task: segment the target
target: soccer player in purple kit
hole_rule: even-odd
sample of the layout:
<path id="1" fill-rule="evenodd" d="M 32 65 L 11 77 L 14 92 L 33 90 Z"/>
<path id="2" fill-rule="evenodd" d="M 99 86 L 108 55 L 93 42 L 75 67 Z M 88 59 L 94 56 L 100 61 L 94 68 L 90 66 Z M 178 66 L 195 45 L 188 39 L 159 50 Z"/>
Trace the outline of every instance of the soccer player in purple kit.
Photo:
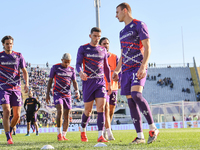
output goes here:
<path id="1" fill-rule="evenodd" d="M 25 84 L 24 89 L 27 94 L 28 90 L 28 84 L 29 86 L 28 78 L 28 74 L 26 68 L 26 64 L 24 59 L 21 53 L 13 51 L 12 49 L 13 47 L 13 43 L 14 39 L 10 36 L 4 36 L 1 41 L 4 49 L 4 51 L 0 52 L 0 104 L 2 105 L 3 111 L 3 121 L 4 129 L 7 139 L 7 143 L 9 144 L 13 144 L 12 136 L 11 136 L 13 129 L 13 128 L 17 123 L 19 121 L 21 110 L 22 101 L 21 94 L 20 70 L 21 68 L 25 82 Z M 9 121 L 11 110 L 10 110 L 12 106 L 13 111 L 13 117 L 10 124 L 10 119 Z"/>
<path id="2" fill-rule="evenodd" d="M 112 78 L 115 80 L 117 76 L 122 67 L 121 88 L 121 94 L 127 97 L 131 115 L 137 133 L 137 137 L 131 142 L 134 144 L 145 143 L 144 135 L 142 129 L 141 115 L 140 112 L 144 115 L 149 125 L 149 129 L 150 129 L 149 133 L 148 144 L 156 140 L 159 132 L 154 123 L 153 119 L 148 103 L 142 95 L 143 88 L 146 80 L 147 69 L 147 65 L 150 55 L 150 43 L 149 36 L 146 24 L 144 22 L 134 19 L 131 14 L 131 8 L 129 4 L 125 3 L 120 3 L 116 8 L 116 18 L 118 18 L 119 22 L 125 22 L 125 27 L 120 33 L 121 52 L 121 56 L 118 65 L 113 74 Z"/>
<path id="3" fill-rule="evenodd" d="M 105 98 L 107 94 L 105 86 L 104 76 L 104 72 L 106 77 L 109 84 L 108 85 L 108 95 L 112 94 L 111 93 L 110 72 L 110 70 L 107 59 L 107 52 L 105 48 L 99 45 L 98 45 L 101 35 L 101 31 L 99 28 L 95 27 L 93 28 L 92 28 L 89 36 L 91 39 L 90 43 L 80 46 L 77 55 L 76 67 L 78 74 L 79 72 L 80 77 L 83 81 L 82 88 L 83 88 L 84 110 L 84 112 L 82 116 L 81 131 L 81 141 L 86 142 L 88 141 L 86 134 L 86 126 L 89 121 L 91 114 L 94 100 L 95 100 L 98 117 L 97 119 L 98 133 L 98 137 L 97 142 L 108 142 L 103 136 L 104 116 L 104 112 L 105 102 L 106 102 Z M 83 71 L 82 68 L 82 63 L 83 65 Z"/>
<path id="4" fill-rule="evenodd" d="M 63 141 L 63 140 L 67 141 L 68 139 L 65 137 L 66 135 L 69 124 L 69 119 L 70 109 L 72 108 L 71 103 L 71 91 L 70 89 L 71 81 L 73 82 L 73 86 L 75 90 L 75 94 L 76 98 L 79 98 L 79 94 L 78 85 L 76 81 L 76 75 L 75 70 L 74 68 L 70 66 L 71 59 L 71 55 L 69 53 L 65 53 L 61 59 L 62 63 L 59 63 L 55 65 L 51 68 L 49 81 L 47 87 L 46 102 L 49 103 L 50 101 L 50 97 L 49 95 L 50 89 L 54 78 L 53 96 L 54 100 L 54 104 L 56 105 L 57 113 L 57 131 L 58 135 L 57 137 L 58 141 Z M 63 127 L 63 131 L 61 134 L 62 119 L 64 117 Z"/>
<path id="5" fill-rule="evenodd" d="M 105 109 L 105 121 L 104 138 L 105 138 L 109 140 L 115 140 L 115 138 L 113 136 L 111 129 L 111 124 L 113 117 L 115 109 L 117 102 L 118 85 L 118 81 L 114 81 L 111 79 L 111 86 L 112 91 L 111 95 L 107 95 Z M 118 59 L 117 55 L 113 54 L 114 53 L 109 52 L 109 44 L 110 42 L 108 38 L 104 37 L 100 39 L 99 44 L 104 47 L 105 47 L 108 53 L 107 54 L 108 58 L 108 63 L 110 67 L 111 73 L 111 77 L 118 63 Z M 104 76 L 104 79 L 106 83 L 106 90 L 108 90 L 108 84 L 106 79 Z"/>
<path id="6" fill-rule="evenodd" d="M 30 136 L 29 132 L 30 130 L 31 123 L 35 125 L 34 126 L 36 130 L 36 134 L 37 136 L 39 135 L 38 132 L 37 116 L 37 114 L 38 110 L 39 112 L 40 106 L 40 102 L 35 98 L 33 96 L 32 90 L 29 90 L 28 96 L 30 97 L 26 99 L 24 104 L 24 108 L 26 112 L 27 124 L 27 134 L 24 136 Z M 26 107 L 27 105 L 27 109 Z M 34 129 L 33 130 L 34 132 Z"/>

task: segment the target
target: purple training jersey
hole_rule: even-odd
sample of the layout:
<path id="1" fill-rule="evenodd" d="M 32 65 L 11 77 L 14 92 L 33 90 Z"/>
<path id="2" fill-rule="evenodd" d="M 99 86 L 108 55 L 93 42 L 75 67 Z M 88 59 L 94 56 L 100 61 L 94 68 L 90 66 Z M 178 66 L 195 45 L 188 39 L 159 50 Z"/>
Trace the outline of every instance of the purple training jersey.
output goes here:
<path id="1" fill-rule="evenodd" d="M 148 30 L 146 25 L 145 23 L 135 19 L 133 19 L 133 21 L 127 25 L 125 27 L 120 33 L 120 40 L 122 52 L 122 72 L 124 72 L 131 69 L 132 70 L 141 66 L 142 60 L 143 60 L 144 48 L 141 41 L 149 38 Z"/>
<path id="2" fill-rule="evenodd" d="M 75 69 L 70 66 L 66 68 L 61 65 L 61 63 L 55 65 L 51 68 L 50 77 L 50 78 L 54 78 L 54 89 L 53 87 L 54 96 L 58 95 L 63 97 L 64 98 L 71 98 L 71 91 L 70 89 L 71 81 L 76 80 L 76 78 Z"/>
<path id="3" fill-rule="evenodd" d="M 109 83 L 110 81 L 110 71 L 107 59 L 107 52 L 105 48 L 99 45 L 95 47 L 91 46 L 88 42 L 88 44 L 81 46 L 80 47 L 78 51 L 77 58 L 76 67 L 78 74 L 81 70 L 82 72 L 82 63 L 83 65 L 83 69 L 84 73 L 86 73 L 88 78 L 92 78 L 90 79 L 97 78 L 104 78 L 104 72 Z"/>
<path id="4" fill-rule="evenodd" d="M 5 51 L 1 51 L 3 52 L 0 52 L 0 91 L 3 91 L 7 90 L 12 91 L 19 91 L 21 90 L 20 73 L 20 68 L 22 69 L 26 67 L 26 64 L 24 59 L 21 53 L 15 52 L 13 50 L 11 54 L 6 54 Z"/>

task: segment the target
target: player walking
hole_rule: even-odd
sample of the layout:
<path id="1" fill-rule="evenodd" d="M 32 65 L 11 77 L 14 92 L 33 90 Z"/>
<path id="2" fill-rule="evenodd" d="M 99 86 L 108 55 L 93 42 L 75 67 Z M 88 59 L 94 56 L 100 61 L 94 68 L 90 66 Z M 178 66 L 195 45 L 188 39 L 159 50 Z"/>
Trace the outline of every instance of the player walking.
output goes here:
<path id="1" fill-rule="evenodd" d="M 79 94 L 78 85 L 76 81 L 76 76 L 75 69 L 70 66 L 71 59 L 71 55 L 69 53 L 65 53 L 61 59 L 62 63 L 57 64 L 52 67 L 51 69 L 50 76 L 47 88 L 46 102 L 49 103 L 50 101 L 50 97 L 49 95 L 50 89 L 54 78 L 53 96 L 54 100 L 54 104 L 56 105 L 57 113 L 57 121 L 56 119 L 57 125 L 57 131 L 58 135 L 57 137 L 58 141 L 69 140 L 65 137 L 66 135 L 69 124 L 69 117 L 71 106 L 71 91 L 70 89 L 71 81 L 73 82 L 73 86 L 75 90 L 75 95 L 77 98 L 78 99 L 79 98 Z M 62 118 L 63 117 L 64 117 L 63 127 L 63 131 L 61 134 Z"/>
<path id="2" fill-rule="evenodd" d="M 94 100 L 95 100 L 98 117 L 97 119 L 98 133 L 98 142 L 108 142 L 103 136 L 104 117 L 103 115 L 105 104 L 105 98 L 107 94 L 106 91 L 104 77 L 104 72 L 106 77 L 109 84 L 108 85 L 108 94 L 110 95 L 111 91 L 110 76 L 110 70 L 107 59 L 107 52 L 105 48 L 101 46 L 98 45 L 101 35 L 101 31 L 99 28 L 95 27 L 91 29 L 90 37 L 91 39 L 90 43 L 84 45 L 79 48 L 77 55 L 76 67 L 78 74 L 79 72 L 80 77 L 83 81 L 83 90 L 84 108 L 84 112 L 82 116 L 81 131 L 81 139 L 84 143 L 88 141 L 86 134 L 86 126 L 89 121 L 91 114 Z M 83 72 L 82 69 L 82 63 L 83 65 Z"/>
<path id="3" fill-rule="evenodd" d="M 115 140 L 115 138 L 113 136 L 111 129 L 111 124 L 114 113 L 115 108 L 117 103 L 117 99 L 118 85 L 118 81 L 113 81 L 111 78 L 111 87 L 112 91 L 111 95 L 107 95 L 105 109 L 105 123 L 106 131 L 104 128 L 104 137 L 109 140 Z M 109 44 L 110 42 L 108 38 L 104 37 L 100 39 L 99 44 L 104 47 L 105 47 L 108 53 L 107 52 L 108 59 L 108 63 L 110 67 L 111 73 L 111 77 L 118 63 L 118 59 L 117 55 L 113 54 L 114 53 L 109 52 Z M 108 90 L 108 83 L 106 78 L 104 76 L 104 79 L 106 83 L 106 90 Z"/>
<path id="4" fill-rule="evenodd" d="M 24 104 L 24 108 L 26 112 L 27 124 L 27 132 L 26 136 L 30 136 L 29 132 L 30 130 L 31 123 L 30 123 L 31 121 L 34 125 L 36 130 L 36 134 L 37 136 L 39 135 L 38 132 L 37 116 L 37 114 L 38 110 L 39 112 L 40 106 L 40 102 L 35 98 L 33 98 L 33 94 L 31 90 L 29 90 L 29 98 L 26 99 Z M 26 108 L 27 105 L 27 110 Z"/>
<path id="5" fill-rule="evenodd" d="M 29 86 L 28 78 L 28 74 L 26 68 L 26 64 L 24 59 L 21 53 L 13 51 L 12 49 L 13 47 L 13 43 L 14 39 L 10 36 L 4 36 L 1 41 L 4 49 L 4 51 L 0 52 L 0 104 L 2 105 L 3 111 L 3 121 L 4 129 L 7 139 L 7 143 L 9 144 L 13 144 L 12 136 L 11 136 L 13 129 L 13 128 L 18 122 L 20 117 L 22 101 L 21 94 L 20 70 L 20 68 L 21 68 L 25 82 L 25 84 L 24 88 L 25 92 L 28 92 L 28 84 Z M 13 117 L 10 124 L 10 110 L 11 106 L 13 110 Z"/>
<path id="6" fill-rule="evenodd" d="M 128 100 L 128 104 L 130 109 L 131 116 L 133 120 L 133 123 L 136 129 L 137 137 L 131 142 L 135 144 L 141 143 L 145 143 L 144 135 L 142 129 L 141 115 L 140 112 L 141 111 L 145 117 L 149 125 L 150 130 L 149 135 L 148 144 L 156 140 L 159 132 L 154 123 L 153 119 L 148 103 L 142 95 L 143 88 L 146 80 L 147 69 L 147 65 L 150 55 L 150 43 L 149 36 L 146 24 L 144 22 L 134 19 L 131 14 L 131 9 L 128 3 L 120 3 L 116 8 L 116 18 L 118 18 L 119 22 L 125 22 L 125 28 L 120 32 L 120 36 L 121 48 L 122 50 L 120 59 L 118 65 L 113 74 L 112 79 L 116 79 L 119 72 L 122 67 L 121 90 L 121 94 L 126 96 Z"/>

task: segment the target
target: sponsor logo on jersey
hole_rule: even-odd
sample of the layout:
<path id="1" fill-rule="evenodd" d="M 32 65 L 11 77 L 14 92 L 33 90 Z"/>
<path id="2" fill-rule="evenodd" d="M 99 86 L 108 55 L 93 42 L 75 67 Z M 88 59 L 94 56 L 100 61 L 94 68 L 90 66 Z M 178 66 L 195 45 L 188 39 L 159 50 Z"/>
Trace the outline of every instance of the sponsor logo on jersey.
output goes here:
<path id="1" fill-rule="evenodd" d="M 120 40 L 121 40 L 128 37 L 133 35 L 134 32 L 133 31 L 129 31 L 129 32 L 121 37 L 120 36 Z"/>
<path id="2" fill-rule="evenodd" d="M 16 65 L 18 63 L 16 62 L 1 62 L 1 65 Z"/>
<path id="3" fill-rule="evenodd" d="M 87 54 L 87 57 L 96 57 L 103 58 L 103 56 L 102 55 L 94 54 Z"/>
<path id="4" fill-rule="evenodd" d="M 71 76 L 69 74 L 65 73 L 57 73 L 58 76 Z"/>

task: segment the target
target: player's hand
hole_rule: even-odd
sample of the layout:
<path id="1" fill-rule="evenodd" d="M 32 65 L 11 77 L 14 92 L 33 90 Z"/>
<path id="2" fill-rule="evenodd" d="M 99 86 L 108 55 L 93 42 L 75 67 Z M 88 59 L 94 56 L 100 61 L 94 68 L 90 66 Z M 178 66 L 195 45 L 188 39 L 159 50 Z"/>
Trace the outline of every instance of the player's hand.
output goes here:
<path id="1" fill-rule="evenodd" d="M 87 74 L 82 72 L 83 71 L 79 72 L 80 78 L 84 81 L 88 80 L 87 79 Z"/>
<path id="2" fill-rule="evenodd" d="M 118 81 L 119 80 L 118 73 L 117 74 L 114 70 L 112 77 L 113 82 L 114 81 Z"/>
<path id="3" fill-rule="evenodd" d="M 137 73 L 137 77 L 139 80 L 145 77 L 146 75 L 146 69 L 142 64 Z"/>
<path id="4" fill-rule="evenodd" d="M 79 99 L 80 97 L 79 91 L 77 91 L 79 90 L 75 91 L 75 95 L 76 99 Z"/>
<path id="5" fill-rule="evenodd" d="M 29 87 L 28 85 L 25 85 L 24 88 L 25 93 L 28 93 Z"/>
<path id="6" fill-rule="evenodd" d="M 111 83 L 108 83 L 108 90 L 107 94 L 110 95 L 111 95 L 112 91 L 111 87 Z"/>
<path id="7" fill-rule="evenodd" d="M 50 102 L 50 97 L 48 93 L 46 96 L 46 103 L 49 104 Z"/>

